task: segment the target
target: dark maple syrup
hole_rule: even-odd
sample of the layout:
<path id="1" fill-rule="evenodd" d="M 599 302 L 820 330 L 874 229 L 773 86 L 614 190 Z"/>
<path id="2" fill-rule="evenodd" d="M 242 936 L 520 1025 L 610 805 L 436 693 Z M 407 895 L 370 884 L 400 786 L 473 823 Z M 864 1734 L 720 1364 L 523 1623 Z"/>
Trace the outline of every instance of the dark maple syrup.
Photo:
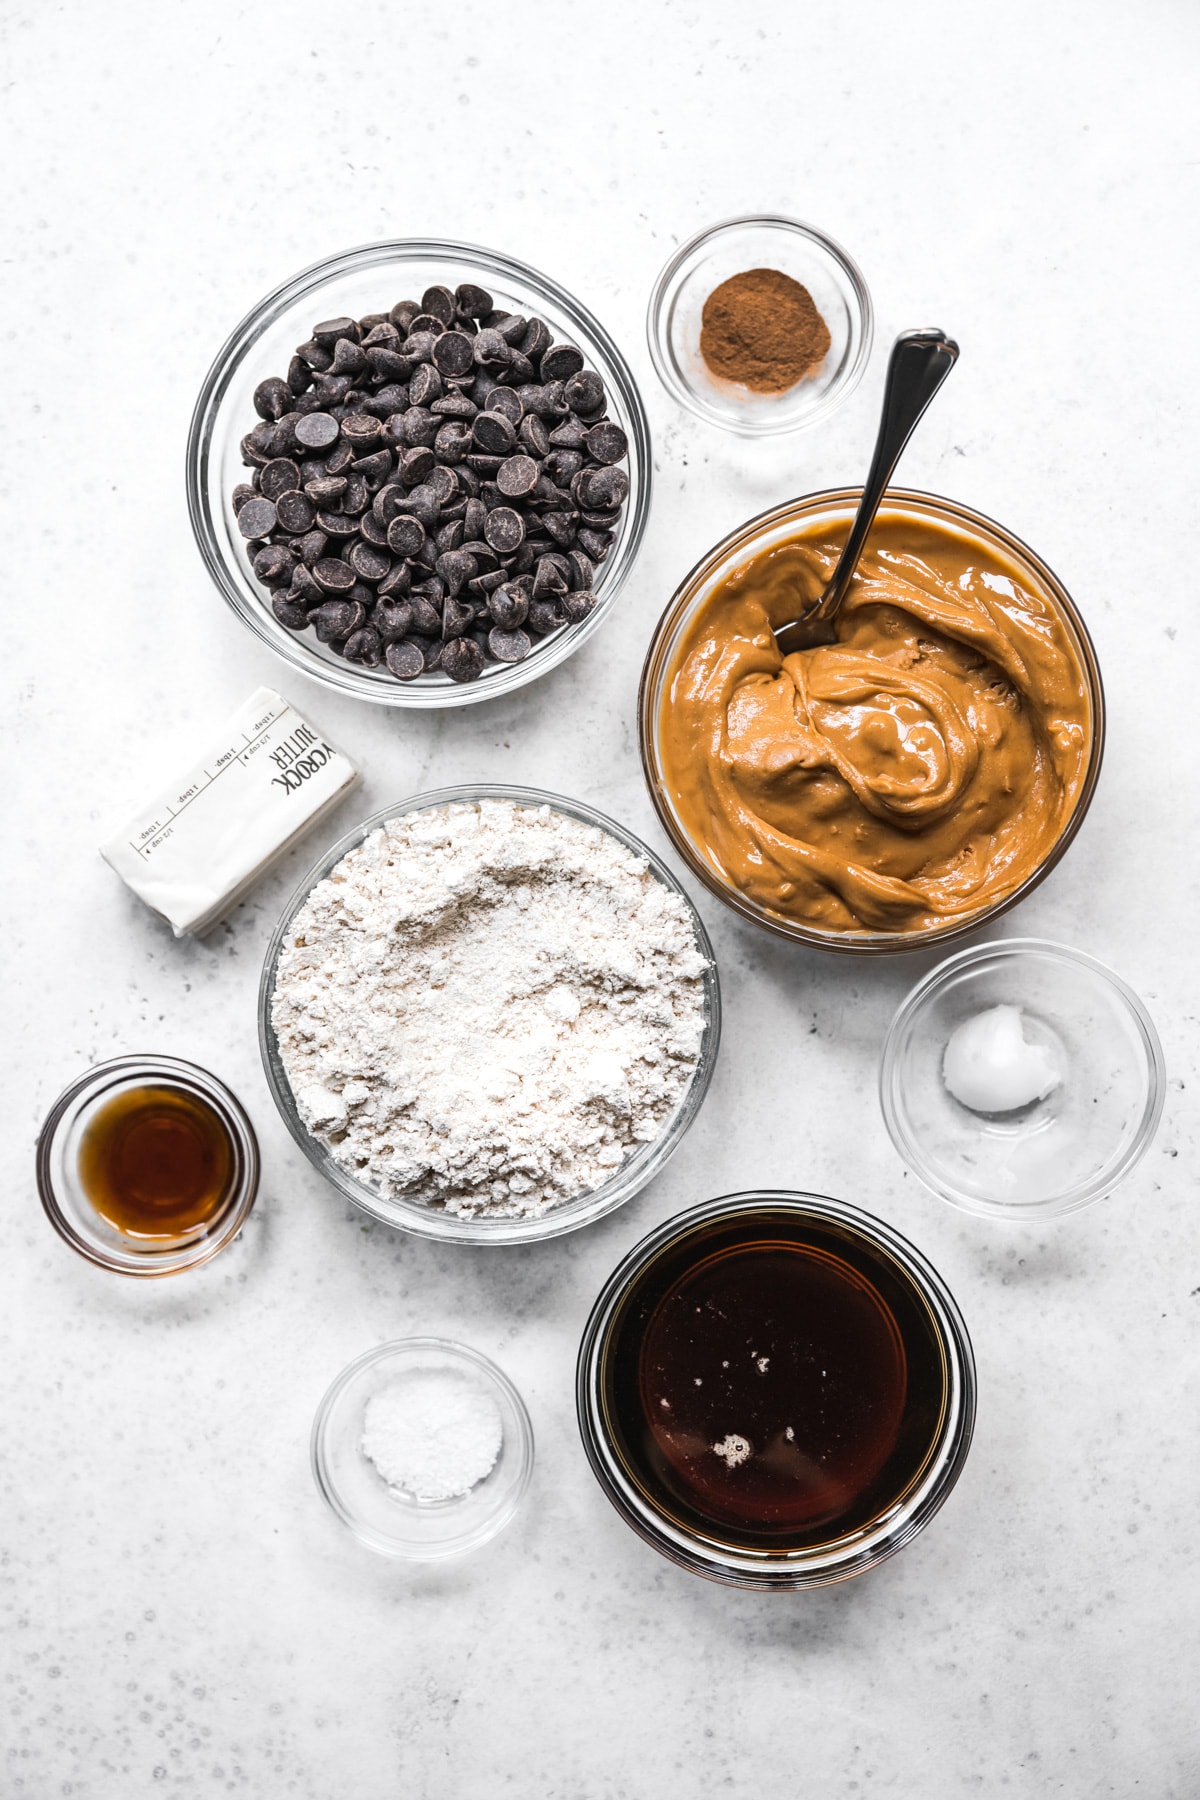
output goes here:
<path id="1" fill-rule="evenodd" d="M 236 1162 L 230 1131 L 215 1108 L 195 1092 L 159 1083 L 122 1090 L 98 1108 L 81 1135 L 77 1172 L 84 1194 L 95 1211 L 123 1236 L 151 1244 L 194 1236 L 220 1216 L 232 1196 Z"/>
<path id="2" fill-rule="evenodd" d="M 602 1382 L 617 1454 L 652 1505 L 689 1530 L 751 1548 L 809 1547 L 863 1528 L 893 1507 L 926 1466 L 945 1410 L 947 1387 L 945 1357 L 929 1310 L 915 1282 L 885 1250 L 840 1224 L 767 1208 L 714 1222 L 665 1248 L 636 1278 L 613 1325 Z"/>

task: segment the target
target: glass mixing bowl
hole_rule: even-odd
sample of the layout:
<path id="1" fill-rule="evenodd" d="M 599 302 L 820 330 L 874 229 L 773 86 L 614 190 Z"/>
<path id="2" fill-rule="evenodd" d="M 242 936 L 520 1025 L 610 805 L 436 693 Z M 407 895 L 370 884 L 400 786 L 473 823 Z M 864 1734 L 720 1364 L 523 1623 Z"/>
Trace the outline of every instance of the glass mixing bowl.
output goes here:
<path id="1" fill-rule="evenodd" d="M 647 329 L 652 362 L 669 393 L 682 405 L 709 422 L 744 436 L 764 436 L 811 426 L 828 417 L 857 387 L 869 358 L 872 339 L 872 307 L 865 281 L 853 261 L 833 240 L 811 226 L 784 217 L 762 216 L 726 220 L 697 235 L 674 254 L 657 280 L 650 299 Z M 831 346 L 819 371 L 780 394 L 762 394 L 712 376 L 700 355 L 701 318 L 705 301 L 718 285 L 736 275 L 761 266 L 788 275 L 807 289 L 830 330 Z"/>
<path id="2" fill-rule="evenodd" d="M 637 557 L 649 514 L 651 479 L 649 430 L 641 397 L 625 359 L 600 323 L 559 284 L 512 258 L 467 244 L 419 239 L 382 242 L 348 251 L 307 268 L 265 297 L 230 335 L 206 377 L 193 415 L 187 450 L 187 495 L 191 521 L 201 555 L 221 594 L 239 617 L 273 651 L 303 673 L 334 688 L 386 706 L 432 708 L 468 705 L 514 691 L 559 665 L 602 626 Z M 386 310 L 406 296 L 417 300 L 429 285 L 483 284 L 502 309 L 541 316 L 558 337 L 574 343 L 606 384 L 610 414 L 628 434 L 630 490 L 609 555 L 597 569 L 595 609 L 581 623 L 562 627 L 519 664 L 489 664 L 476 682 L 456 683 L 440 673 L 402 683 L 386 671 L 351 664 L 317 641 L 311 628 L 296 634 L 274 619 L 267 590 L 255 579 L 232 505 L 232 489 L 247 478 L 239 443 L 257 419 L 251 399 L 258 383 L 268 376 L 284 376 L 294 349 L 320 320 Z"/>
<path id="3" fill-rule="evenodd" d="M 654 1549 L 691 1572 L 728 1585 L 759 1589 L 800 1589 L 841 1581 L 871 1568 L 909 1543 L 937 1512 L 960 1475 L 971 1443 L 975 1410 L 975 1369 L 970 1341 L 958 1307 L 936 1271 L 906 1239 L 876 1218 L 846 1203 L 811 1194 L 764 1190 L 718 1198 L 667 1220 L 628 1253 L 606 1282 L 585 1328 L 577 1366 L 577 1412 L 585 1449 L 597 1481 L 620 1515 Z M 755 1548 L 733 1540 L 716 1518 L 701 1519 L 698 1503 L 689 1510 L 669 1500 L 650 1472 L 621 1401 L 621 1371 L 632 1358 L 640 1369 L 639 1347 L 668 1268 L 682 1255 L 695 1268 L 708 1266 L 747 1229 L 773 1246 L 790 1237 L 813 1246 L 825 1259 L 853 1260 L 901 1304 L 935 1400 L 906 1391 L 897 1444 L 905 1445 L 893 1485 L 871 1515 L 852 1528 L 831 1526 L 828 1536 Z"/>
<path id="4" fill-rule="evenodd" d="M 1105 705 L 1100 672 L 1092 642 L 1074 602 L 1052 571 L 1019 539 L 983 515 L 946 498 L 902 489 L 890 489 L 878 514 L 882 520 L 901 515 L 943 524 L 1016 566 L 1031 586 L 1047 595 L 1057 607 L 1076 650 L 1089 692 L 1092 726 L 1088 764 L 1075 808 L 1047 855 L 1025 881 L 994 904 L 937 929 L 907 932 L 818 930 L 765 907 L 736 887 L 706 850 L 694 840 L 675 807 L 664 776 L 660 746 L 661 718 L 679 647 L 696 614 L 716 586 L 753 555 L 787 541 L 797 527 L 826 522 L 847 526 L 859 503 L 861 489 L 830 490 L 785 503 L 752 519 L 720 542 L 688 574 L 665 609 L 650 643 L 639 690 L 639 733 L 643 767 L 650 794 L 662 824 L 687 866 L 716 896 L 738 914 L 794 942 L 851 954 L 912 951 L 952 942 L 992 921 L 1026 897 L 1060 861 L 1085 817 L 1099 776 L 1105 735 Z"/>
<path id="5" fill-rule="evenodd" d="M 715 957 L 703 923 L 683 888 L 665 864 L 629 830 L 583 803 L 547 792 L 511 786 L 462 785 L 433 791 L 384 807 L 342 837 L 307 873 L 286 905 L 266 953 L 258 1001 L 260 1046 L 270 1091 L 288 1129 L 313 1166 L 354 1205 L 385 1224 L 423 1236 L 459 1242 L 490 1245 L 538 1241 L 567 1234 L 616 1209 L 647 1185 L 663 1168 L 696 1117 L 711 1079 L 720 1039 L 720 996 Z M 685 901 L 698 948 L 708 964 L 703 977 L 705 1020 L 699 1055 L 688 1086 L 655 1139 L 638 1147 L 603 1185 L 532 1218 L 461 1217 L 413 1198 L 383 1196 L 371 1185 L 352 1176 L 309 1131 L 300 1116 L 277 1046 L 271 1013 L 278 957 L 293 920 L 314 886 L 326 877 L 342 858 L 385 821 L 455 802 L 474 802 L 492 799 L 533 807 L 545 806 L 607 833 L 645 861 L 656 878 Z"/>
<path id="6" fill-rule="evenodd" d="M 934 969 L 905 998 L 888 1031 L 880 1067 L 880 1096 L 886 1127 L 901 1158 L 933 1193 L 970 1212 L 1020 1222 L 1072 1212 L 1111 1192 L 1136 1166 L 1155 1135 L 1165 1100 L 1165 1067 L 1157 1032 L 1139 997 L 1112 971 L 1082 951 L 1036 939 L 1019 937 L 963 950 Z M 952 1096 L 942 1076 L 947 1040 L 964 1022 L 999 1004 L 1020 1008 L 1025 1040 L 1043 1046 L 1060 1078 L 1045 1096 L 1010 1112 L 976 1112 Z"/>

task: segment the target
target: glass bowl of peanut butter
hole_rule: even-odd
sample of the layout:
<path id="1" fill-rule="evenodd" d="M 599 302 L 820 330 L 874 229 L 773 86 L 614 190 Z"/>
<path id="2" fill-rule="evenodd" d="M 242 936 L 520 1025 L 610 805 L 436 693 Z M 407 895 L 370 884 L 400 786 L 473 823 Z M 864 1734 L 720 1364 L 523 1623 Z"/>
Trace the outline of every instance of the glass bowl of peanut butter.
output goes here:
<path id="1" fill-rule="evenodd" d="M 1015 905 L 1055 867 L 1082 823 L 1098 778 L 1104 742 L 1104 693 L 1092 640 L 1070 595 L 1040 557 L 1004 528 L 960 503 L 910 490 L 889 489 L 837 620 L 837 642 L 783 656 L 772 633 L 814 603 L 833 569 L 858 504 L 859 490 L 843 488 L 791 501 L 750 521 L 716 546 L 686 577 L 664 612 L 648 651 L 639 698 L 640 746 L 650 793 L 664 828 L 693 873 L 735 912 L 787 938 L 845 953 L 908 951 L 961 938 Z"/>

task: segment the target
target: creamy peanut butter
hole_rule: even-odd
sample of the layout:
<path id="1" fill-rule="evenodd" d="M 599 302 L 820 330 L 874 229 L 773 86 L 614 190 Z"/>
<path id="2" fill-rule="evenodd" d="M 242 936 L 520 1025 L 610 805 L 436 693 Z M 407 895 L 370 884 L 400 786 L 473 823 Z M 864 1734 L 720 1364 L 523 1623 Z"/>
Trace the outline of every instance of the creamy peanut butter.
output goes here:
<path id="1" fill-rule="evenodd" d="M 1094 725 L 1088 685 L 1072 630 L 1051 592 L 996 547 L 915 514 L 884 512 L 877 521 L 838 619 L 838 643 L 782 657 L 772 633 L 814 601 L 832 570 L 847 527 L 825 520 L 750 558 L 705 597 L 677 650 L 661 702 L 659 749 L 664 781 L 685 831 L 718 875 L 761 906 L 817 930 L 839 933 L 923 932 L 964 920 L 1010 895 L 1042 864 L 1072 815 L 1087 773 Z"/>

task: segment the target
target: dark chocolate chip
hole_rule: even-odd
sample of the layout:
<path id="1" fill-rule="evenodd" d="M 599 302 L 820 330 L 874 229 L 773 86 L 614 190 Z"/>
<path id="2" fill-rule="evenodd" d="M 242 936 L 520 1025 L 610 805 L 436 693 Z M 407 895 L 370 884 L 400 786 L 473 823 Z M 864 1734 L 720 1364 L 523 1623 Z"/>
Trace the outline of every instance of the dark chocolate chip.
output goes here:
<path id="1" fill-rule="evenodd" d="M 623 429 L 615 422 L 606 420 L 592 426 L 586 434 L 585 443 L 589 455 L 596 461 L 606 466 L 616 463 L 626 456 L 628 449 L 628 439 Z"/>
<path id="2" fill-rule="evenodd" d="M 442 647 L 439 662 L 441 669 L 455 682 L 466 683 L 477 679 L 483 671 L 484 659 L 481 649 L 473 639 L 465 637 L 455 637 L 446 641 Z"/>
<path id="3" fill-rule="evenodd" d="M 372 624 L 366 624 L 356 631 L 346 640 L 344 652 L 346 659 L 368 667 L 377 667 L 383 662 L 383 645 L 378 631 Z"/>
<path id="4" fill-rule="evenodd" d="M 272 610 L 275 618 L 289 629 L 297 631 L 304 630 L 309 621 L 307 609 L 298 602 L 290 601 L 285 595 L 278 593 L 272 597 Z"/>
<path id="5" fill-rule="evenodd" d="M 566 381 L 583 368 L 584 359 L 580 351 L 572 345 L 560 342 L 552 345 L 541 354 L 539 365 L 540 378 L 543 382 Z"/>
<path id="6" fill-rule="evenodd" d="M 550 450 L 549 436 L 545 424 L 536 413 L 527 413 L 521 420 L 518 434 L 521 442 L 534 458 L 543 458 Z"/>
<path id="7" fill-rule="evenodd" d="M 438 609 L 425 594 L 413 594 L 410 599 L 413 618 L 413 632 L 422 636 L 432 636 L 439 635 L 441 630 L 441 618 Z"/>
<path id="8" fill-rule="evenodd" d="M 524 630 L 516 629 L 508 630 L 496 625 L 488 634 L 488 647 L 493 657 L 499 662 L 512 663 L 524 660 L 529 654 L 532 648 L 531 638 Z"/>
<path id="9" fill-rule="evenodd" d="M 579 419 L 570 416 L 549 432 L 549 441 L 552 447 L 579 451 L 586 449 L 587 429 Z"/>
<path id="10" fill-rule="evenodd" d="M 608 555 L 612 541 L 612 532 L 583 527 L 579 532 L 577 542 L 579 549 L 589 556 L 594 563 L 602 562 Z"/>
<path id="11" fill-rule="evenodd" d="M 277 521 L 276 505 L 271 501 L 255 495 L 245 501 L 238 510 L 237 517 L 238 529 L 246 539 L 253 540 L 266 537 L 275 529 Z"/>
<path id="12" fill-rule="evenodd" d="M 262 420 L 275 422 L 291 409 L 294 397 L 287 382 L 274 376 L 259 383 L 254 392 L 253 405 Z"/>
<path id="13" fill-rule="evenodd" d="M 442 397 L 443 391 L 442 377 L 431 363 L 419 364 L 409 384 L 410 405 L 428 408 Z"/>
<path id="14" fill-rule="evenodd" d="M 492 456 L 503 457 L 511 451 L 516 440 L 516 432 L 513 422 L 502 413 L 486 410 L 477 415 L 471 426 L 472 438 L 479 452 Z"/>
<path id="15" fill-rule="evenodd" d="M 474 319 L 483 318 L 492 312 L 494 303 L 491 295 L 477 285 L 466 283 L 458 286 L 454 296 L 457 309 L 462 315 Z"/>
<path id="16" fill-rule="evenodd" d="M 546 323 L 537 317 L 529 321 L 522 339 L 517 347 L 525 358 L 536 364 L 552 341 L 552 336 Z"/>
<path id="17" fill-rule="evenodd" d="M 366 413 L 346 414 L 341 423 L 341 436 L 350 447 L 355 457 L 360 457 L 370 453 L 379 446 L 381 435 L 381 423 L 377 417 Z"/>
<path id="18" fill-rule="evenodd" d="M 440 418 L 461 421 L 471 421 L 476 415 L 478 409 L 472 399 L 467 395 L 452 390 L 433 404 L 430 410 Z"/>
<path id="19" fill-rule="evenodd" d="M 519 395 L 514 389 L 507 387 L 498 387 L 488 397 L 485 410 L 502 414 L 516 429 L 524 414 L 524 407 Z"/>
<path id="20" fill-rule="evenodd" d="M 357 322 L 348 316 L 340 316 L 314 326 L 312 333 L 313 340 L 324 348 L 332 352 L 337 341 L 342 338 L 350 338 L 357 343 L 360 333 Z"/>
<path id="21" fill-rule="evenodd" d="M 530 456 L 517 454 L 509 457 L 501 464 L 496 476 L 497 485 L 501 493 L 508 499 L 522 499 L 528 497 L 537 485 L 539 474 L 538 464 Z"/>
<path id="22" fill-rule="evenodd" d="M 313 372 L 324 372 L 330 367 L 332 360 L 331 352 L 319 344 L 313 338 L 296 347 L 296 355 L 304 361 Z"/>
<path id="23" fill-rule="evenodd" d="M 388 315 L 390 322 L 394 324 L 398 331 L 406 334 L 411 324 L 412 319 L 417 316 L 421 309 L 416 301 L 402 300 L 392 307 Z"/>
<path id="24" fill-rule="evenodd" d="M 462 331 L 448 330 L 435 341 L 432 354 L 434 367 L 445 377 L 464 376 L 474 367 L 474 344 L 472 338 Z"/>
<path id="25" fill-rule="evenodd" d="M 423 673 L 425 666 L 425 658 L 421 646 L 410 640 L 402 642 L 388 642 L 385 652 L 386 666 L 397 679 L 406 681 L 414 679 Z"/>
<path id="26" fill-rule="evenodd" d="M 446 420 L 440 427 L 433 441 L 434 454 L 446 463 L 458 465 L 469 452 L 472 441 L 472 428 L 465 418 Z"/>
<path id="27" fill-rule="evenodd" d="M 342 538 L 357 535 L 357 521 L 355 517 L 341 513 L 335 513 L 328 511 L 319 511 L 316 516 L 316 522 L 319 528 L 331 537 Z"/>
<path id="28" fill-rule="evenodd" d="M 412 608 L 407 601 L 401 599 L 394 602 L 386 600 L 379 603 L 374 609 L 371 620 L 384 643 L 395 643 L 405 637 L 411 629 L 413 616 Z"/>
<path id="29" fill-rule="evenodd" d="M 559 628 L 564 621 L 564 616 L 556 605 L 548 601 L 536 600 L 530 605 L 527 622 L 529 631 L 538 636 L 544 636 Z"/>
<path id="30" fill-rule="evenodd" d="M 401 514 L 393 518 L 387 529 L 387 543 L 390 550 L 400 557 L 415 557 L 425 542 L 426 532 L 421 520 L 409 514 Z"/>
<path id="31" fill-rule="evenodd" d="M 485 525 L 484 536 L 487 542 L 499 556 L 518 550 L 525 536 L 525 524 L 520 514 L 512 507 L 498 506 L 489 511 Z"/>
<path id="32" fill-rule="evenodd" d="M 603 382 L 596 372 L 581 368 L 566 381 L 565 397 L 570 408 L 578 414 L 595 416 L 603 410 L 606 398 Z"/>
<path id="33" fill-rule="evenodd" d="M 401 560 L 395 564 L 390 572 L 377 587 L 380 599 L 398 599 L 408 594 L 411 583 L 411 573 L 406 563 Z"/>
<path id="34" fill-rule="evenodd" d="M 321 559 L 314 565 L 312 573 L 319 587 L 326 593 L 338 596 L 348 595 L 355 584 L 356 574 L 352 567 L 346 562 L 334 557 L 326 557 Z"/>
<path id="35" fill-rule="evenodd" d="M 383 551 L 362 540 L 353 542 L 346 554 L 346 561 L 357 577 L 365 582 L 378 583 L 389 573 L 393 560 Z"/>
<path id="36" fill-rule="evenodd" d="M 300 469 L 294 461 L 288 458 L 277 458 L 267 463 L 260 472 L 259 487 L 263 497 L 276 502 L 284 492 L 296 490 L 300 487 Z"/>
<path id="37" fill-rule="evenodd" d="M 426 481 L 436 465 L 436 453 L 430 445 L 418 445 L 403 451 L 400 455 L 398 472 L 405 485 L 411 488 Z"/>
<path id="38" fill-rule="evenodd" d="M 338 340 L 334 348 L 333 359 L 330 372 L 335 375 L 356 375 L 364 371 L 369 365 L 366 353 L 359 344 L 347 337 Z"/>
<path id="39" fill-rule="evenodd" d="M 317 412 L 301 416 L 294 428 L 294 434 L 299 444 L 308 449 L 317 450 L 325 449 L 337 440 L 339 433 L 339 423 L 327 413 Z"/>
<path id="40" fill-rule="evenodd" d="M 365 610 L 355 601 L 330 599 L 325 601 L 317 608 L 312 620 L 319 641 L 327 644 L 347 638 L 365 622 Z"/>
<path id="41" fill-rule="evenodd" d="M 449 596 L 456 597 L 467 582 L 479 572 L 475 557 L 469 552 L 459 549 L 450 549 L 439 555 L 436 564 L 437 575 L 444 581 Z"/>
<path id="42" fill-rule="evenodd" d="M 494 624 L 505 630 L 514 630 L 523 625 L 528 615 L 529 601 L 526 595 L 511 583 L 498 587 L 487 595 L 486 603 L 488 612 Z"/>
<path id="43" fill-rule="evenodd" d="M 596 596 L 589 590 L 578 590 L 569 592 L 562 596 L 560 604 L 568 622 L 575 623 L 581 622 L 593 609 L 596 603 Z"/>
<path id="44" fill-rule="evenodd" d="M 449 326 L 454 317 L 456 306 L 456 296 L 444 286 L 436 285 L 426 289 L 421 301 L 422 312 L 432 316 L 445 326 Z"/>
<path id="45" fill-rule="evenodd" d="M 507 365 L 511 357 L 510 347 L 496 329 L 482 329 L 472 342 L 473 359 L 476 365 L 494 370 Z"/>
<path id="46" fill-rule="evenodd" d="M 273 543 L 265 546 L 257 552 L 253 560 L 254 573 L 259 580 L 270 585 L 284 581 L 290 581 L 294 561 L 288 548 L 281 544 Z"/>

